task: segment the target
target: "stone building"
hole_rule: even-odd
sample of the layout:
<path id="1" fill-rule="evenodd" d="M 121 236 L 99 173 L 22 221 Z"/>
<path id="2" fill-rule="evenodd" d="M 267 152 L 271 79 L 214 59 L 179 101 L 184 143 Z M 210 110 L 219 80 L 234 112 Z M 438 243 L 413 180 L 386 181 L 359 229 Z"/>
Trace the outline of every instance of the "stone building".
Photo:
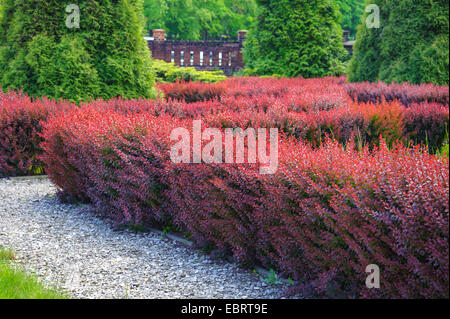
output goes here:
<path id="1" fill-rule="evenodd" d="M 230 75 L 244 67 L 242 52 L 243 43 L 247 35 L 248 31 L 244 30 L 238 31 L 238 36 L 237 41 L 197 41 L 175 40 L 170 40 L 166 38 L 166 31 L 162 29 L 153 30 L 153 37 L 146 37 L 149 48 L 152 53 L 153 58 L 168 62 L 172 62 L 179 66 L 194 67 L 199 70 L 211 71 L 221 69 L 226 75 Z M 344 30 L 344 46 L 351 54 L 354 41 L 348 41 L 349 32 Z"/>
<path id="2" fill-rule="evenodd" d="M 149 47 L 152 54 L 153 58 L 163 60 L 167 62 L 173 62 L 179 66 L 185 66 L 194 67 L 198 70 L 206 70 L 208 71 L 220 69 L 228 76 L 244 67 L 241 49 L 247 33 L 247 30 L 238 31 L 238 37 L 237 41 L 198 41 L 170 40 L 166 39 L 166 31 L 161 29 L 157 29 L 153 31 L 153 37 L 146 38 Z"/>

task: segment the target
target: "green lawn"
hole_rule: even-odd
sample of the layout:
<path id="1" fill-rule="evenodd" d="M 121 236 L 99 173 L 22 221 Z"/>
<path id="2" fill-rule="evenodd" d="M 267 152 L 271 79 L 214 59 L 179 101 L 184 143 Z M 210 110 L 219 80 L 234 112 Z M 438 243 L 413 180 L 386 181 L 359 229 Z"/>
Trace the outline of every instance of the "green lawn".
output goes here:
<path id="1" fill-rule="evenodd" d="M 0 299 L 61 299 L 65 298 L 64 295 L 56 290 L 51 289 L 47 289 L 39 282 L 35 276 L 26 273 L 22 270 L 18 269 L 14 264 L 14 253 L 10 250 L 4 249 L 0 246 Z"/>

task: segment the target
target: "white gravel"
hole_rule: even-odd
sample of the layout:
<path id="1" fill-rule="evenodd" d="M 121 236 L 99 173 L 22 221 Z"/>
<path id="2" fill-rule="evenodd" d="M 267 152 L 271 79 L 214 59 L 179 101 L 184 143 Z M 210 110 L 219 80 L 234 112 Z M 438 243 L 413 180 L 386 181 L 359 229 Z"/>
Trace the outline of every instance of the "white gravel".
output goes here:
<path id="1" fill-rule="evenodd" d="M 263 277 L 242 268 L 238 265 L 210 259 L 203 253 L 180 244 L 155 233 L 135 233 L 128 230 L 118 231 L 114 229 L 109 221 L 95 216 L 86 205 L 70 205 L 60 203 L 55 195 L 56 189 L 48 179 L 0 179 L 0 246 L 14 249 L 20 265 L 37 274 L 42 281 L 51 286 L 57 286 L 73 298 L 255 298 L 280 298 L 287 287 L 283 285 L 275 285 L 266 283 Z"/>

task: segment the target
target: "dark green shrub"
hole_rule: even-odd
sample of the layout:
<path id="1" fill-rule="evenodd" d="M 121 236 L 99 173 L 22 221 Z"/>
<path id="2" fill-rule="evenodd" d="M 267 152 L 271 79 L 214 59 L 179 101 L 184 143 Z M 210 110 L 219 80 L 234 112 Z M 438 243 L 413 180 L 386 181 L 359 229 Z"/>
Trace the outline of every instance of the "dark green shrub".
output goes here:
<path id="1" fill-rule="evenodd" d="M 35 0 L 19 1 L 3 0 L 0 18 L 0 85 L 5 89 L 22 89 L 30 95 L 38 96 L 45 95 L 51 97 L 69 99 L 73 101 L 86 100 L 100 97 L 106 99 L 117 96 L 129 98 L 143 97 L 150 98 L 155 96 L 152 62 L 148 48 L 144 39 L 144 20 L 142 12 L 142 0 L 97 1 L 75 0 L 62 1 L 58 0 L 41 1 Z M 74 12 L 66 13 L 66 7 L 73 3 L 79 6 L 80 14 L 79 28 L 67 28 L 66 21 Z"/>
<path id="2" fill-rule="evenodd" d="M 449 75 L 448 71 L 449 63 L 449 3 L 445 0 L 432 1 L 420 0 L 416 1 L 404 0 L 370 0 L 365 4 L 377 4 L 380 9 L 380 28 L 368 28 L 365 22 L 367 17 L 373 13 L 365 13 L 361 26 L 359 26 L 354 55 L 349 70 L 349 81 L 374 81 L 381 80 L 387 82 L 408 82 L 417 84 L 424 83 L 430 83 L 444 85 L 449 83 Z"/>
<path id="3" fill-rule="evenodd" d="M 350 37 L 353 38 L 356 34 L 357 27 L 359 24 L 364 11 L 364 0 L 335 0 L 339 7 L 342 17 L 340 23 L 343 29 L 350 31 Z"/>
<path id="4" fill-rule="evenodd" d="M 254 74 L 267 75 L 277 74 L 292 77 L 301 76 L 309 78 L 340 74 L 344 70 L 342 62 L 348 53 L 343 49 L 342 38 L 342 31 L 338 23 L 340 14 L 336 5 L 332 1 L 318 0 L 300 0 L 296 1 L 286 0 L 259 0 L 258 2 L 261 6 L 261 11 L 258 17 L 255 28 L 249 34 L 245 44 L 244 57 L 246 65 Z"/>

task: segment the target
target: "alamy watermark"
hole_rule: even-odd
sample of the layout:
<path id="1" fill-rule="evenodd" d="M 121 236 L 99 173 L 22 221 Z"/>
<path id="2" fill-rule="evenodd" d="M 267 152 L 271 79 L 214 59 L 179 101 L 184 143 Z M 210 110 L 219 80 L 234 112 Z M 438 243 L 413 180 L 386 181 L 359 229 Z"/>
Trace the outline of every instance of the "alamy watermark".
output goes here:
<path id="1" fill-rule="evenodd" d="M 273 174 L 277 171 L 278 165 L 278 128 L 272 128 L 268 129 L 264 128 L 248 128 L 244 130 L 240 128 L 228 128 L 224 130 L 224 134 L 219 128 L 207 128 L 202 131 L 202 125 L 201 120 L 193 120 L 192 139 L 190 131 L 185 128 L 176 128 L 171 132 L 170 139 L 177 142 L 172 147 L 170 151 L 170 157 L 173 163 L 205 163 L 209 164 L 214 163 L 219 164 L 226 163 L 230 164 L 234 163 L 239 164 L 247 163 L 251 164 L 260 163 L 260 174 Z M 206 145 L 202 144 L 207 141 Z"/>
<path id="2" fill-rule="evenodd" d="M 76 28 L 76 29 L 80 28 L 80 9 L 78 5 L 74 4 L 69 4 L 65 9 L 66 13 L 70 14 L 66 17 L 66 27 L 70 29 Z"/>
<path id="3" fill-rule="evenodd" d="M 380 287 L 380 268 L 375 264 L 371 264 L 366 267 L 366 273 L 370 274 L 366 277 L 366 287 L 369 289 L 374 289 L 372 288 L 379 289 Z"/>
<path id="4" fill-rule="evenodd" d="M 367 15 L 365 23 L 366 23 L 366 27 L 369 29 L 376 28 L 380 28 L 380 9 L 378 5 L 374 4 L 370 4 L 365 8 L 365 12 L 370 14 Z"/>

